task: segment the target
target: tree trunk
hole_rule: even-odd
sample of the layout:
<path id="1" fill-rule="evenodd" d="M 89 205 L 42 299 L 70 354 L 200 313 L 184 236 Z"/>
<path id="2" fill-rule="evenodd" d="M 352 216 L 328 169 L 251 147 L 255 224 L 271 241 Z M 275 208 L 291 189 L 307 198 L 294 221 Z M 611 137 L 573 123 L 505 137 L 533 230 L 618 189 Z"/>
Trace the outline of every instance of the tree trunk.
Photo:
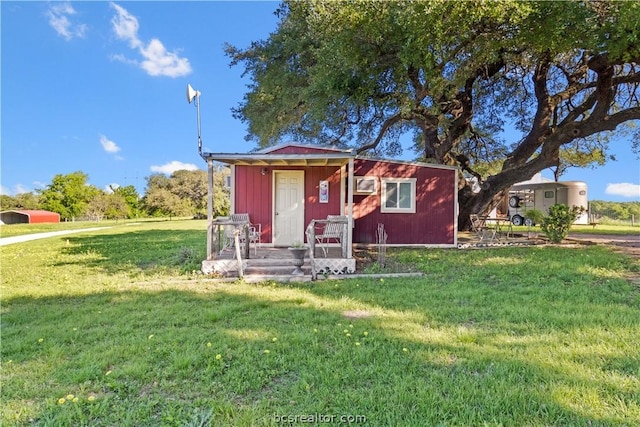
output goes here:
<path id="1" fill-rule="evenodd" d="M 471 229 L 470 214 L 482 214 L 489 210 L 489 206 L 492 199 L 486 192 L 481 190 L 479 193 L 472 193 L 470 186 L 467 185 L 458 191 L 459 212 L 458 215 L 458 231 L 467 231 Z"/>
<path id="2" fill-rule="evenodd" d="M 504 189 L 492 192 L 490 188 L 482 189 L 477 193 L 473 193 L 469 184 L 467 184 L 458 190 L 458 203 L 459 207 L 458 220 L 458 231 L 464 231 L 471 230 L 471 226 L 470 215 L 475 214 L 488 214 L 493 208 L 498 206 L 501 201 L 508 195 L 508 191 L 513 183 L 507 184 L 506 179 L 501 186 Z M 524 178 L 519 181 L 529 179 Z"/>

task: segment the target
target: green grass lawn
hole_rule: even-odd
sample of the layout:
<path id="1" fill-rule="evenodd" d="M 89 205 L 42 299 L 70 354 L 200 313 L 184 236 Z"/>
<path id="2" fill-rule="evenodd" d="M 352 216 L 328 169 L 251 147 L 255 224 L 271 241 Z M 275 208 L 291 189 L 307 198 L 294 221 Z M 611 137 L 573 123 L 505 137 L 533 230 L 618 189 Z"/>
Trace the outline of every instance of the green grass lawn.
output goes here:
<path id="1" fill-rule="evenodd" d="M 575 224 L 571 226 L 569 233 L 571 235 L 590 234 L 613 235 L 640 236 L 640 225 L 623 225 L 597 224 L 595 227 L 590 225 Z M 540 226 L 537 225 L 530 228 L 526 226 L 512 226 L 514 232 L 523 233 L 527 233 L 528 231 L 541 232 Z"/>
<path id="2" fill-rule="evenodd" d="M 273 426 L 302 424 L 315 415 L 315 425 L 361 425 L 380 426 L 475 425 L 502 426 L 631 426 L 640 424 L 640 289 L 626 278 L 640 273 L 639 263 L 602 247 L 508 247 L 477 250 L 390 250 L 387 255 L 425 273 L 419 278 L 356 279 L 293 284 L 214 283 L 195 273 L 204 254 L 205 221 L 164 221 L 125 226 L 0 247 L 2 265 L 1 358 L 1 424 L 63 426 Z"/>
<path id="3" fill-rule="evenodd" d="M 171 221 L 176 219 L 162 218 L 142 218 L 138 219 L 89 221 L 77 221 L 71 222 L 49 223 L 23 224 L 0 224 L 0 237 L 7 237 L 39 233 L 81 229 L 88 228 L 108 227 L 124 225 L 132 225 L 144 222 L 158 222 Z M 183 220 L 186 218 L 180 218 L 177 220 Z"/>
<path id="4" fill-rule="evenodd" d="M 570 233 L 581 234 L 597 234 L 630 235 L 640 236 L 640 225 L 620 225 L 598 224 L 595 227 L 591 225 L 573 225 L 570 230 Z"/>

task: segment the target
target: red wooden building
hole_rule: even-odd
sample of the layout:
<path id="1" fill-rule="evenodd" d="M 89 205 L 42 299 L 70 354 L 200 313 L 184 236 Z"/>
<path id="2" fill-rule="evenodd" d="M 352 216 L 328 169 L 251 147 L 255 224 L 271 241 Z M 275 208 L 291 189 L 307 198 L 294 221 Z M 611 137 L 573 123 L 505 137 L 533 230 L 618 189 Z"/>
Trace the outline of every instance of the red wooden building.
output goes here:
<path id="1" fill-rule="evenodd" d="M 353 215 L 355 224 L 353 239 L 353 243 L 375 243 L 375 232 L 378 223 L 383 223 L 388 236 L 387 245 L 408 245 L 453 246 L 457 245 L 457 168 L 434 165 L 381 160 L 360 159 L 356 158 L 354 164 L 355 185 L 353 200 Z"/>
<path id="2" fill-rule="evenodd" d="M 288 246 L 295 242 L 305 240 L 305 227 L 313 220 L 324 219 L 329 215 L 344 215 L 348 217 L 348 257 L 351 258 L 351 244 L 375 244 L 378 224 L 383 224 L 388 236 L 387 245 L 437 246 L 448 247 L 457 245 L 457 168 L 446 166 L 385 160 L 377 160 L 357 157 L 351 151 L 294 144 L 287 144 L 251 153 L 202 153 L 209 166 L 210 200 L 208 256 L 212 254 L 212 177 L 214 160 L 231 166 L 231 213 L 249 213 L 251 222 L 261 224 L 261 244 L 277 246 Z"/>

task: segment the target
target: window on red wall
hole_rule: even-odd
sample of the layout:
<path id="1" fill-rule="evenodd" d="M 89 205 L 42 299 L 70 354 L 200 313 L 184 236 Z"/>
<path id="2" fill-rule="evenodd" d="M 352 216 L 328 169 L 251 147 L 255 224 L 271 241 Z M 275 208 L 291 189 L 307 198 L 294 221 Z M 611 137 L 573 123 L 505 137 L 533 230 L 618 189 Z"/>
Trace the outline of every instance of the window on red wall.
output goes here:
<path id="1" fill-rule="evenodd" d="M 416 178 L 381 178 L 381 213 L 415 213 L 416 209 Z"/>

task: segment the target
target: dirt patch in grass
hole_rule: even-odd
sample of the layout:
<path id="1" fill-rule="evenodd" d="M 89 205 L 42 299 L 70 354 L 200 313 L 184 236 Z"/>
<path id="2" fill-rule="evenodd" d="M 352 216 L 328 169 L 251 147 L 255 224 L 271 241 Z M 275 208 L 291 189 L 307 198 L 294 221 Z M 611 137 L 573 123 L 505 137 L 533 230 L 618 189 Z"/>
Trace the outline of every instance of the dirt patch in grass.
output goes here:
<path id="1" fill-rule="evenodd" d="M 373 316 L 373 313 L 369 311 L 363 310 L 349 310 L 342 312 L 343 316 L 349 319 L 354 319 L 367 318 Z"/>
<path id="2" fill-rule="evenodd" d="M 602 244 L 612 246 L 616 251 L 630 256 L 637 260 L 640 259 L 640 234 L 634 235 L 614 235 L 592 234 L 572 234 L 565 240 L 569 241 L 573 241 L 585 244 Z"/>
<path id="3" fill-rule="evenodd" d="M 615 235 L 593 234 L 581 234 L 576 233 L 569 236 L 566 241 L 587 245 L 592 244 L 605 245 L 611 247 L 615 252 L 623 254 L 632 258 L 636 263 L 640 263 L 640 234 L 630 235 Z M 632 272 L 627 276 L 628 280 L 636 286 L 640 286 L 640 273 L 636 272 Z"/>

